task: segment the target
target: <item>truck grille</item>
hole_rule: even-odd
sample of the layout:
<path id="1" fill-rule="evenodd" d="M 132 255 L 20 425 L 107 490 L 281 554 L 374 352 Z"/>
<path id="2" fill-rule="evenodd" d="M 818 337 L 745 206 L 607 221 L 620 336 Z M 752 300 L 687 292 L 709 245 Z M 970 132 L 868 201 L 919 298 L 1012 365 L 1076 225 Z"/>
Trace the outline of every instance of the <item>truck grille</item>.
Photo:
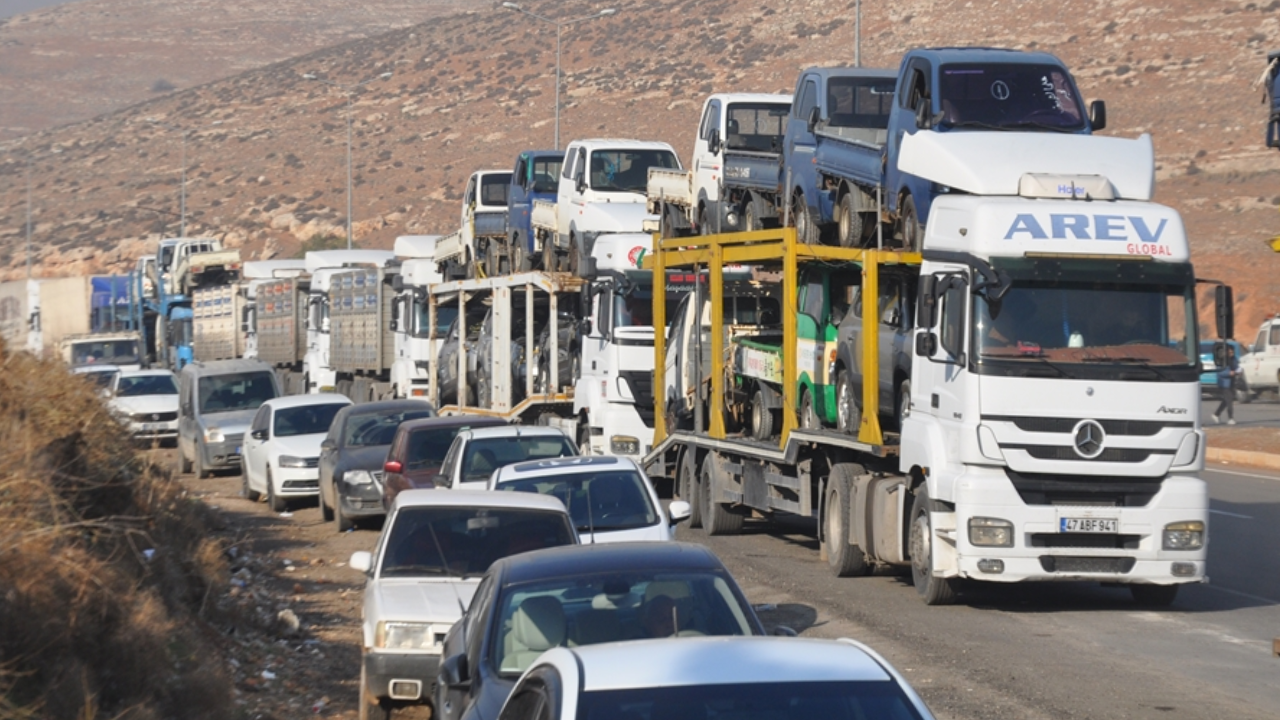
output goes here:
<path id="1" fill-rule="evenodd" d="M 1139 535 L 1119 534 L 1073 533 L 1035 533 L 1030 536 L 1030 547 L 1039 548 L 1077 548 L 1137 550 L 1141 539 Z"/>
<path id="2" fill-rule="evenodd" d="M 1160 489 L 1162 478 L 1145 478 L 1077 475 L 1068 476 L 1033 473 L 1022 473 L 1006 468 L 1005 473 L 1026 505 L 1110 506 L 1115 507 L 1145 507 Z"/>
<path id="3" fill-rule="evenodd" d="M 1150 437 L 1167 428 L 1190 428 L 1194 426 L 1192 422 L 1174 422 L 1101 419 L 1096 422 L 1099 422 L 1108 436 L 1129 436 Z M 983 416 L 983 422 L 1011 422 L 1019 429 L 1026 432 L 1070 434 L 1082 418 L 1075 418 L 1010 417 L 1006 416 Z"/>
<path id="4" fill-rule="evenodd" d="M 1042 569 L 1047 572 L 1070 573 L 1125 574 L 1131 571 L 1136 563 L 1136 559 L 1129 557 L 1117 558 L 1073 556 L 1060 556 L 1044 555 L 1039 558 Z"/>
<path id="5" fill-rule="evenodd" d="M 1001 446 L 1005 449 L 1020 449 L 1025 451 L 1032 457 L 1039 460 L 1073 461 L 1084 462 L 1139 463 L 1146 461 L 1152 454 L 1172 454 L 1171 450 L 1167 451 L 1132 448 L 1108 448 L 1096 457 L 1087 459 L 1080 456 L 1073 447 L 1067 446 L 1039 445 L 1018 445 L 1010 444 Z"/>

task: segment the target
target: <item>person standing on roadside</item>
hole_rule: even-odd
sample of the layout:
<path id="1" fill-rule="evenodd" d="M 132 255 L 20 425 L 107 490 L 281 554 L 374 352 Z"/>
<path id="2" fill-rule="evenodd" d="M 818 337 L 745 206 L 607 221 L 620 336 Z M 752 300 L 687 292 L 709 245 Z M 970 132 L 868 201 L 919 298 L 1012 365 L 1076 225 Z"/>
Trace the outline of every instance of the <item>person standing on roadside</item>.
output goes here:
<path id="1" fill-rule="evenodd" d="M 1223 366 L 1217 372 L 1217 383 L 1221 397 L 1220 403 L 1213 416 L 1215 424 L 1221 422 L 1220 416 L 1225 408 L 1227 413 L 1229 426 L 1235 424 L 1233 407 L 1234 397 L 1234 379 L 1240 372 L 1238 360 L 1235 355 L 1234 347 L 1228 343 L 1225 349 L 1225 355 Z"/>

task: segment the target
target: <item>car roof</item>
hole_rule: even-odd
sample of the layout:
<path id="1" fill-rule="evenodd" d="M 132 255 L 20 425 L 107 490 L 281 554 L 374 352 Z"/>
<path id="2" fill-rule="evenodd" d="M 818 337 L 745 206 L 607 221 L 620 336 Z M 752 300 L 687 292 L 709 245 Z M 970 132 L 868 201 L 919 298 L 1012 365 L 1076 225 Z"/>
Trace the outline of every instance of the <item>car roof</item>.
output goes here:
<path id="1" fill-rule="evenodd" d="M 427 409 L 434 411 L 434 406 L 426 400 L 417 398 L 403 398 L 405 399 L 388 400 L 356 404 L 343 410 L 344 416 L 353 415 L 374 415 L 378 414 Z"/>
<path id="2" fill-rule="evenodd" d="M 566 475 L 592 473 L 604 470 L 631 470 L 639 472 L 639 467 L 631 459 L 614 456 L 578 456 L 524 461 L 503 466 L 497 470 L 496 483 L 501 483 L 520 479 L 550 475 Z"/>
<path id="3" fill-rule="evenodd" d="M 522 554 L 517 563 L 509 558 L 496 560 L 490 569 L 505 585 L 552 578 L 618 573 L 622 568 L 628 571 L 662 570 L 669 571 L 714 571 L 727 572 L 718 558 L 706 547 L 690 542 L 649 542 L 603 543 L 598 544 L 552 548 Z"/>
<path id="4" fill-rule="evenodd" d="M 101 372 L 121 372 L 119 366 L 112 364 L 105 364 L 95 363 L 94 364 L 80 365 L 72 368 L 72 372 L 79 374 Z"/>
<path id="5" fill-rule="evenodd" d="M 141 370 L 124 370 L 120 372 L 120 378 L 145 377 L 152 377 L 165 376 L 176 379 L 175 375 L 172 371 L 165 369 L 143 369 Z"/>
<path id="6" fill-rule="evenodd" d="M 194 375 L 199 377 L 260 371 L 269 373 L 274 377 L 274 368 L 264 361 L 256 359 L 233 359 L 204 362 L 198 361 L 189 363 L 182 368 L 182 373 Z"/>
<path id="7" fill-rule="evenodd" d="M 427 429 L 477 428 L 508 425 L 507 420 L 496 417 L 464 414 L 460 415 L 441 416 L 428 418 L 419 418 L 401 423 L 399 427 L 399 433 L 409 433 Z"/>
<path id="8" fill-rule="evenodd" d="M 1034 63 L 1055 65 L 1065 67 L 1060 59 L 1050 53 L 1038 51 L 1024 51 L 1005 48 L 976 47 L 952 47 L 918 48 L 908 52 L 906 57 L 922 57 L 939 64 L 964 63 Z"/>
<path id="9" fill-rule="evenodd" d="M 723 636 L 613 642 L 552 651 L 575 657 L 582 673 L 582 690 L 593 691 L 679 686 L 792 682 L 886 681 L 896 679 L 873 651 L 854 641 L 807 638 Z M 542 661 L 556 661 L 549 653 Z"/>
<path id="10" fill-rule="evenodd" d="M 344 395 L 333 393 L 322 393 L 318 394 L 308 394 L 276 397 L 268 400 L 264 403 L 276 409 L 299 407 L 317 405 L 326 405 L 338 403 L 350 405 L 352 401 Z"/>
<path id="11" fill-rule="evenodd" d="M 510 425 L 504 424 L 500 426 L 478 428 L 468 431 L 470 439 L 474 440 L 490 438 L 525 437 L 544 437 L 551 436 L 568 438 L 567 434 L 557 428 L 546 426 L 530 426 Z"/>
<path id="12" fill-rule="evenodd" d="M 399 492 L 395 499 L 395 508 L 418 507 L 482 507 L 544 510 L 567 514 L 565 507 L 559 499 L 552 496 L 532 493 L 517 493 L 480 490 L 457 490 L 412 489 Z"/>

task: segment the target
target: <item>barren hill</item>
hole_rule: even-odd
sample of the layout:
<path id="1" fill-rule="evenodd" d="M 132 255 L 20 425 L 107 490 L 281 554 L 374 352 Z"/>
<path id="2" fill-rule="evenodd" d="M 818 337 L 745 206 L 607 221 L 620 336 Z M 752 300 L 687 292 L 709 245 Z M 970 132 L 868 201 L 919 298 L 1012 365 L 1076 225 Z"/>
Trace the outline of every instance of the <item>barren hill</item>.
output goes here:
<path id="1" fill-rule="evenodd" d="M 368 84 L 354 94 L 355 235 L 362 246 L 389 247 L 397 234 L 443 232 L 455 229 L 462 186 L 473 169 L 509 167 L 519 149 L 552 145 L 554 29 L 507 10 L 485 7 L 284 61 L 58 129 L 21 138 L 0 169 L 0 274 L 20 277 L 25 262 L 23 157 L 32 157 L 34 251 L 44 275 L 125 269 L 161 236 L 177 234 L 181 145 L 178 133 L 147 122 L 150 117 L 186 129 L 188 234 L 217 234 L 255 258 L 293 253 L 299 242 L 317 233 L 345 232 L 345 97 L 327 85 L 302 79 L 305 72 L 349 84 L 389 71 L 393 78 Z M 1280 310 L 1280 259 L 1262 241 L 1280 232 L 1280 152 L 1263 148 L 1260 76 L 1267 49 L 1280 48 L 1280 2 L 1081 0 L 1062 4 L 953 0 L 906 0 L 863 4 L 863 64 L 894 67 L 905 48 L 924 45 L 983 45 L 1048 50 L 1072 67 L 1086 97 L 1107 99 L 1111 135 L 1153 134 L 1158 158 L 1158 200 L 1179 208 L 1186 220 L 1200 274 L 1232 281 L 1241 304 L 1238 337 L 1247 337 L 1263 314 Z M 795 0 L 764 5 L 744 0 L 653 0 L 620 4 L 617 15 L 576 25 L 565 31 L 562 137 L 609 136 L 667 140 L 687 155 L 702 99 L 711 91 L 789 91 L 799 69 L 812 64 L 849 64 L 854 52 L 854 4 Z M 570 0 L 525 5 L 558 18 L 591 14 L 605 4 Z"/>

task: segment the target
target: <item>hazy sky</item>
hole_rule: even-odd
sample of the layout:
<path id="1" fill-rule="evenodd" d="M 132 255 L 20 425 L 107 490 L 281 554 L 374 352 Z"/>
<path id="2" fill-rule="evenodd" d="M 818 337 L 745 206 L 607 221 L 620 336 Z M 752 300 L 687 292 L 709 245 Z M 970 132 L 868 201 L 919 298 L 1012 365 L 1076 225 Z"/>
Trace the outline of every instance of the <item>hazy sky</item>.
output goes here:
<path id="1" fill-rule="evenodd" d="M 5 18 L 38 9 L 66 3 L 73 0 L 0 0 L 0 19 Z"/>

